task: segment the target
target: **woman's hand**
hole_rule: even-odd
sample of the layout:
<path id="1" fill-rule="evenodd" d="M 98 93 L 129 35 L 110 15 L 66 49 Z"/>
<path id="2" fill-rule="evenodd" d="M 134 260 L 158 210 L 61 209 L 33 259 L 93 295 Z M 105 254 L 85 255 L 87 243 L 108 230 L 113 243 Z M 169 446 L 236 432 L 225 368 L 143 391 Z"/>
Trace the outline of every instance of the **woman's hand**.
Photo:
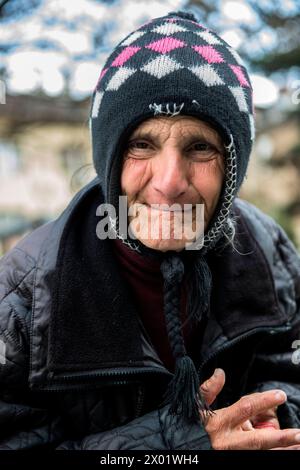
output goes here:
<path id="1" fill-rule="evenodd" d="M 225 373 L 223 369 L 217 368 L 212 376 L 203 383 L 200 387 L 201 391 L 206 403 L 210 406 L 214 402 L 216 398 L 223 388 L 226 380 Z M 252 417 L 248 420 L 242 425 L 244 430 L 248 430 L 265 428 L 269 428 L 280 429 L 280 425 L 277 416 L 276 408 L 271 409 Z"/>
<path id="2" fill-rule="evenodd" d="M 286 401 L 286 395 L 280 390 L 274 390 L 266 392 L 250 394 L 243 397 L 231 406 L 215 411 L 213 416 L 208 417 L 206 423 L 206 430 L 210 436 L 213 448 L 218 449 L 268 449 L 272 450 L 285 449 L 298 450 L 300 439 L 296 440 L 296 434 L 300 435 L 300 429 L 290 429 L 280 430 L 280 426 L 278 421 L 276 412 L 277 406 Z M 201 385 L 200 389 L 208 405 L 212 404 L 222 389 L 225 383 L 225 372 L 221 369 L 216 369 L 213 375 Z"/>
<path id="3" fill-rule="evenodd" d="M 254 393 L 243 397 L 231 406 L 217 410 L 213 415 L 208 417 L 206 423 L 205 428 L 210 437 L 212 446 L 215 450 L 244 450 L 242 449 L 254 450 L 271 449 L 275 447 L 284 447 L 296 445 L 300 443 L 300 429 L 292 429 L 278 430 L 273 428 L 263 429 L 254 429 L 245 430 L 242 425 L 252 417 L 260 414 L 285 402 L 286 396 L 283 391 L 275 390 L 259 393 Z"/>

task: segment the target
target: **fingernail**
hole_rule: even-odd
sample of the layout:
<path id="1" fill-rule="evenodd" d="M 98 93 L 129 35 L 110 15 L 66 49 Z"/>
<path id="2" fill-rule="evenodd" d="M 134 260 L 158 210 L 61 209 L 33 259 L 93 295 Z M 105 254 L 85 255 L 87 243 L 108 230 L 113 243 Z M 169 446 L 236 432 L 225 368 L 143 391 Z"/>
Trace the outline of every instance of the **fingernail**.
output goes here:
<path id="1" fill-rule="evenodd" d="M 296 442 L 300 442 L 300 433 L 299 433 L 295 435 L 295 440 Z"/>
<path id="2" fill-rule="evenodd" d="M 287 399 L 287 397 L 285 393 L 286 392 L 280 391 L 276 391 L 275 395 L 275 399 L 279 401 L 280 399 L 280 401 L 284 399 L 285 402 Z"/>
<path id="3" fill-rule="evenodd" d="M 216 377 L 217 377 L 221 376 L 223 372 L 221 368 L 216 368 L 213 375 Z"/>

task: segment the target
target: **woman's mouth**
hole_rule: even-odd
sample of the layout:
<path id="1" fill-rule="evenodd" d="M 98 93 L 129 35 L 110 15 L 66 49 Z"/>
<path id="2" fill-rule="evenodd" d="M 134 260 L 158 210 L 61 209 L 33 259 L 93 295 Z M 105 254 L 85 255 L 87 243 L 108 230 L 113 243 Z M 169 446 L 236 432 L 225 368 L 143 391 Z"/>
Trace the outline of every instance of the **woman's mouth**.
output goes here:
<path id="1" fill-rule="evenodd" d="M 185 204 L 183 208 L 180 204 L 175 204 L 175 203 L 171 205 L 165 204 L 159 204 L 153 203 L 155 204 L 141 203 L 137 203 L 139 208 L 140 206 L 145 206 L 150 209 L 152 210 L 172 213 L 173 212 L 181 212 L 179 213 L 191 212 L 195 209 L 195 205 L 189 204 Z"/>

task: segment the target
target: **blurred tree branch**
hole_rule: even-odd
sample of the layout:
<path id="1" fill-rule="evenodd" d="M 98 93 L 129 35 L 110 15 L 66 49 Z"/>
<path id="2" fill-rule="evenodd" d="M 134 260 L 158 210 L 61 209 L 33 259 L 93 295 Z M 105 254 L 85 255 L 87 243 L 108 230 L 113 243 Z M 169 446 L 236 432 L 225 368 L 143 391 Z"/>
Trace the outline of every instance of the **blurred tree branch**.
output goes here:
<path id="1" fill-rule="evenodd" d="M 35 9 L 41 5 L 42 0 L 0 0 L 0 19 L 10 19 L 21 16 L 30 15 L 33 11 Z"/>
<path id="2" fill-rule="evenodd" d="M 251 64 L 267 72 L 271 73 L 278 70 L 287 69 L 293 66 L 300 66 L 300 12 L 294 13 L 288 13 L 284 6 L 284 2 L 277 0 L 268 3 L 268 7 L 263 7 L 261 2 L 257 0 L 247 0 L 246 3 L 258 17 L 259 21 L 255 24 L 248 25 L 243 22 L 236 24 L 245 34 L 249 39 L 253 39 L 253 35 L 258 35 L 262 30 L 270 29 L 276 33 L 277 37 L 276 45 L 270 50 L 265 51 L 258 57 L 243 53 L 247 58 Z M 222 14 L 216 2 L 210 2 L 208 7 L 207 2 L 202 0 L 190 0 L 186 8 L 196 9 L 199 14 L 200 18 L 205 20 L 208 26 L 212 26 L 210 17 L 212 13 Z M 297 6 L 298 2 L 294 1 L 294 5 Z M 264 46 L 261 50 L 264 51 Z"/>

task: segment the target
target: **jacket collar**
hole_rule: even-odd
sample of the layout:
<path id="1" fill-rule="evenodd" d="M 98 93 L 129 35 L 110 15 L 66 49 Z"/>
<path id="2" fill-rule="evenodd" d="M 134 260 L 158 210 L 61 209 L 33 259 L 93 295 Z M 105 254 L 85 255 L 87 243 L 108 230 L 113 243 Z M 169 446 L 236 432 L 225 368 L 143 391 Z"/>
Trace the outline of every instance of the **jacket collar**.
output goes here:
<path id="1" fill-rule="evenodd" d="M 49 340 L 49 369 L 54 370 L 89 370 L 101 367 L 109 368 L 114 367 L 144 366 L 145 360 L 141 338 L 141 331 L 138 316 L 129 292 L 119 274 L 117 264 L 114 260 L 112 243 L 110 239 L 98 240 L 96 229 L 100 219 L 96 214 L 97 208 L 103 200 L 99 188 L 95 186 L 72 212 L 64 228 L 59 247 L 56 268 L 52 275 L 52 303 Z"/>

